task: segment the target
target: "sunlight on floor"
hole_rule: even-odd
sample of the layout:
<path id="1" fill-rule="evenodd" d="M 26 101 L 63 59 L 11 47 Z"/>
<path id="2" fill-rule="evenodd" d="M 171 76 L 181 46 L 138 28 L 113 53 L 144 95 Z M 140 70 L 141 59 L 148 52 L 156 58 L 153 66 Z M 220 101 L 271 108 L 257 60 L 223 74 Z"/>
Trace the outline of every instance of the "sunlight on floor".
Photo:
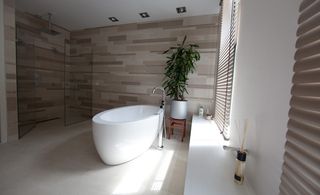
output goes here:
<path id="1" fill-rule="evenodd" d="M 165 155 L 162 162 L 161 161 L 161 165 L 157 173 L 153 184 L 151 188 L 151 191 L 160 191 L 162 187 L 163 183 L 168 171 L 168 169 L 170 165 L 174 152 L 175 151 L 168 151 Z"/>
<path id="2" fill-rule="evenodd" d="M 152 177 L 151 173 L 152 173 L 157 169 L 158 171 L 155 177 L 154 183 L 152 184 L 151 191 L 160 191 L 164 180 L 171 162 L 174 152 L 175 151 L 168 151 L 154 150 L 150 149 L 144 154 L 133 161 L 128 163 L 133 163 L 133 165 L 128 171 L 113 192 L 113 195 L 128 194 L 133 194 L 138 193 L 141 188 L 150 177 Z"/>
<path id="3" fill-rule="evenodd" d="M 183 193 L 186 170 L 189 141 L 184 142 L 174 139 L 169 140 L 164 139 L 164 147 L 161 151 L 156 148 L 158 140 L 156 140 L 151 148 L 139 157 L 127 163 L 117 166 L 108 166 L 103 163 L 99 157 L 93 143 L 92 138 L 91 121 L 86 121 L 79 124 L 72 125 L 65 127 L 62 121 L 52 121 L 40 124 L 29 134 L 17 142 L 0 146 L 0 175 L 7 179 L 0 182 L 1 195 L 48 195 L 52 194 L 105 195 L 182 195 Z M 158 191 L 152 191 L 152 189 L 161 189 Z M 172 155 L 172 161 L 168 160 Z"/>

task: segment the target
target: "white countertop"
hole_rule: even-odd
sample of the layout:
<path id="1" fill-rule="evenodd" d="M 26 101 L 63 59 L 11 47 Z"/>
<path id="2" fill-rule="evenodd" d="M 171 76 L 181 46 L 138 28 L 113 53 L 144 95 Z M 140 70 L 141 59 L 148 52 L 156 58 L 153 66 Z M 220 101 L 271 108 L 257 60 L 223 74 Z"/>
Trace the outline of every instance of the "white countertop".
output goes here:
<path id="1" fill-rule="evenodd" d="M 255 195 L 245 179 L 243 185 L 239 185 L 234 182 L 233 179 L 235 167 L 236 156 L 235 152 L 223 150 L 222 146 L 225 142 L 216 125 L 214 122 L 206 120 L 204 118 L 194 115 L 192 121 L 191 133 L 188 157 L 186 178 L 184 192 L 185 195 Z"/>

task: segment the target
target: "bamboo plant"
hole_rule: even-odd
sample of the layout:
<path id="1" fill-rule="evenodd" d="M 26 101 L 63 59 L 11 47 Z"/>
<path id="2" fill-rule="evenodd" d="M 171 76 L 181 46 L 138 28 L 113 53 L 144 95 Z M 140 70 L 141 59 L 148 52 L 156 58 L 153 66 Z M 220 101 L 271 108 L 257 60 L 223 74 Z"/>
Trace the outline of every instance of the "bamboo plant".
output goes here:
<path id="1" fill-rule="evenodd" d="M 164 80 L 162 84 L 165 90 L 167 95 L 175 100 L 184 101 L 184 94 L 187 93 L 188 95 L 187 87 L 188 83 L 188 77 L 189 73 L 193 73 L 195 70 L 195 62 L 200 60 L 200 53 L 196 50 L 199 46 L 195 44 L 185 44 L 187 36 L 185 36 L 181 44 L 177 44 L 175 47 L 171 47 L 167 50 L 162 53 L 164 54 L 168 54 L 166 63 L 167 65 L 165 69 L 165 76 Z"/>

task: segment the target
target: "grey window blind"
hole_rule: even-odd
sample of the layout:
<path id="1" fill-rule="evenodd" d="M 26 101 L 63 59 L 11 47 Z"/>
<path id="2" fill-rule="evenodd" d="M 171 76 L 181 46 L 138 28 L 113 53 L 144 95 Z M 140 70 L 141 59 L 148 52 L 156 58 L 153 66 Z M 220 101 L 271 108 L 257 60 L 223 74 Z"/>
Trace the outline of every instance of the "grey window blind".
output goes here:
<path id="1" fill-rule="evenodd" d="M 281 179 L 280 190 L 281 195 L 302 195 L 320 195 L 320 0 L 305 0 L 301 3 L 300 10 L 300 15 L 298 20 L 298 24 L 295 59 L 294 69 L 293 84 L 291 92 L 292 96 L 290 106 L 288 128 L 286 139 L 284 160 Z"/>
<path id="2" fill-rule="evenodd" d="M 223 20 L 220 34 L 222 38 L 220 41 L 219 56 L 217 70 L 215 101 L 215 120 L 218 127 L 223 134 L 226 139 L 229 139 L 230 135 L 229 136 L 230 113 L 232 92 L 233 76 L 234 65 L 236 48 L 237 41 L 238 19 L 238 14 L 239 0 L 233 0 L 231 6 L 231 16 L 230 22 Z M 229 17 L 224 17 L 224 14 L 230 14 L 230 13 L 224 13 L 224 6 L 228 6 L 224 0 L 219 4 L 221 5 L 220 16 L 223 19 Z M 228 26 L 228 36 L 222 36 L 223 34 L 222 29 L 224 29 L 224 21 Z"/>

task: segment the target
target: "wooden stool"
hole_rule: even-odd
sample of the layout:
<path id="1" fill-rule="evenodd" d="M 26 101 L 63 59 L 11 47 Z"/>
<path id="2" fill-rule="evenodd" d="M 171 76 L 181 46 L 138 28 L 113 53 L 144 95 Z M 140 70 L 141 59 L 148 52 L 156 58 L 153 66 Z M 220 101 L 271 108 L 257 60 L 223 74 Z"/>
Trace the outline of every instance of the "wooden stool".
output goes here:
<path id="1" fill-rule="evenodd" d="M 183 132 L 181 140 L 183 143 L 184 136 L 185 138 L 186 130 L 186 119 L 175 119 L 170 117 L 168 118 L 169 124 L 167 135 L 168 139 L 170 139 L 170 136 L 173 135 L 173 129 L 176 128 L 180 128 Z"/>

